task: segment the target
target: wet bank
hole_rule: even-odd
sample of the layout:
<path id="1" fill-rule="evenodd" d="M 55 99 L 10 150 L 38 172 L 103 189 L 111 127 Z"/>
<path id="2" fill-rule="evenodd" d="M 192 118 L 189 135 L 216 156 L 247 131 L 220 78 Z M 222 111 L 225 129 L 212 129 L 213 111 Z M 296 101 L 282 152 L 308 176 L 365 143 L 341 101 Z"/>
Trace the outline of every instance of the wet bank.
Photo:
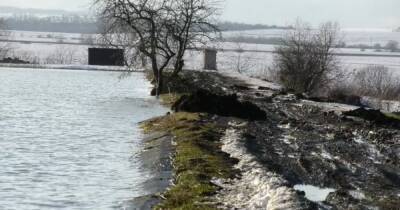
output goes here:
<path id="1" fill-rule="evenodd" d="M 161 202 L 161 196 L 164 191 L 171 185 L 171 180 L 173 179 L 172 164 L 171 154 L 173 153 L 173 138 L 169 133 L 160 131 L 160 132 L 150 132 L 144 135 L 143 139 L 144 147 L 140 154 L 140 158 L 142 163 L 142 167 L 151 174 L 151 179 L 149 179 L 145 182 L 143 187 L 147 190 L 147 195 L 134 198 L 131 202 L 131 207 L 126 210 L 133 209 L 150 209 L 157 205 L 157 204 Z"/>

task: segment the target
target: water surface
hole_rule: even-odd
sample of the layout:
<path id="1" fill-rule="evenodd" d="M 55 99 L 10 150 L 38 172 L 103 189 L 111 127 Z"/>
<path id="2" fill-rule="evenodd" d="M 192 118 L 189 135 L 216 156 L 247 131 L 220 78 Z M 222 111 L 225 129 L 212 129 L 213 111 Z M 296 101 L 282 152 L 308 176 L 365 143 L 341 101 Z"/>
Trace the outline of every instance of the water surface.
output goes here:
<path id="1" fill-rule="evenodd" d="M 0 68 L 0 209 L 125 209 L 133 197 L 147 194 L 142 184 L 152 176 L 142 168 L 137 154 L 143 146 L 141 140 L 142 135 L 137 123 L 151 117 L 164 114 L 166 110 L 159 105 L 158 101 L 148 96 L 150 86 L 142 74 L 133 74 L 129 79 L 118 80 L 119 73 L 100 72 L 17 69 L 8 69 Z"/>

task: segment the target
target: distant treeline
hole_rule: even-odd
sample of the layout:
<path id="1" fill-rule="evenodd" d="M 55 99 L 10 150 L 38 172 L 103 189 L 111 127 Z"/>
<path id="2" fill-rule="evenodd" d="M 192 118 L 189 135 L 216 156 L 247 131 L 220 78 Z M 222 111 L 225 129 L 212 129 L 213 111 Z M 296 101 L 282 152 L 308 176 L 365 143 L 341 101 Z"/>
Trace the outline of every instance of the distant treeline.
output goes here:
<path id="1" fill-rule="evenodd" d="M 222 22 L 218 24 L 219 28 L 223 31 L 236 31 L 253 30 L 272 29 L 292 29 L 292 27 L 290 26 L 279 26 L 273 25 L 255 24 L 249 24 L 233 22 L 226 21 L 228 22 Z"/>
<path id="2" fill-rule="evenodd" d="M 272 37 L 268 38 L 264 37 L 260 37 L 242 36 L 233 36 L 235 37 L 231 37 L 225 38 L 221 41 L 238 43 L 257 44 L 265 44 L 274 45 L 278 45 L 282 44 L 282 38 L 278 37 Z"/>
<path id="3" fill-rule="evenodd" d="M 33 31 L 44 32 L 79 33 L 98 33 L 98 20 L 95 18 L 86 16 L 78 15 L 69 15 L 53 16 L 41 17 L 34 15 L 15 15 L 5 19 L 9 30 L 14 30 Z M 272 29 L 289 29 L 292 27 L 284 27 L 272 25 L 254 24 L 250 24 L 230 22 L 219 22 L 218 27 L 223 31 L 240 31 L 249 30 Z"/>
<path id="4" fill-rule="evenodd" d="M 40 32 L 50 32 L 73 33 L 98 33 L 98 27 L 97 20 L 94 18 L 76 15 L 72 15 L 68 16 L 64 15 L 60 16 L 42 17 L 39 17 L 31 15 L 19 15 L 10 17 L 4 19 L 9 30 L 35 31 Z"/>

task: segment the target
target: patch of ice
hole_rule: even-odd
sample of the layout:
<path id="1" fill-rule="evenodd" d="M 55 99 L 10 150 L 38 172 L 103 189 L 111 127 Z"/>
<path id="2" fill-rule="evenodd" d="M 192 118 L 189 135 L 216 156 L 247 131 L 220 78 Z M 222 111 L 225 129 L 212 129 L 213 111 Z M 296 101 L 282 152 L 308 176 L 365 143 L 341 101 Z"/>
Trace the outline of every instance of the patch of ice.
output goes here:
<path id="1" fill-rule="evenodd" d="M 325 110 L 326 111 L 332 111 L 340 113 L 346 111 L 350 111 L 356 109 L 360 107 L 349 105 L 337 103 L 319 102 L 312 101 L 306 100 L 301 100 L 301 102 L 299 103 L 304 104 L 319 107 Z"/>
<path id="2" fill-rule="evenodd" d="M 334 158 L 330 153 L 323 149 L 321 152 L 321 157 L 325 158 L 326 159 L 333 160 Z"/>
<path id="3" fill-rule="evenodd" d="M 253 88 L 256 89 L 261 86 L 269 88 L 273 90 L 279 90 L 283 88 L 280 85 L 269 82 L 259 79 L 251 77 L 235 72 L 220 72 L 221 74 L 226 76 L 231 77 L 237 78 L 245 82 Z"/>
<path id="4" fill-rule="evenodd" d="M 315 202 L 321 202 L 325 201 L 329 194 L 336 191 L 335 189 L 327 188 L 320 188 L 315 186 L 309 185 L 295 185 L 294 188 L 296 190 L 305 192 L 305 195 L 308 200 Z"/>
<path id="5" fill-rule="evenodd" d="M 293 144 L 292 141 L 296 140 L 296 138 L 290 135 L 283 135 L 282 141 L 283 140 L 285 144 L 292 145 Z"/>
<path id="6" fill-rule="evenodd" d="M 359 200 L 363 200 L 367 198 L 366 197 L 364 193 L 360 191 L 349 191 L 349 194 L 354 198 Z"/>
<path id="7" fill-rule="evenodd" d="M 287 124 L 278 125 L 277 127 L 281 129 L 290 129 L 291 128 L 291 124 L 289 123 Z"/>
<path id="8" fill-rule="evenodd" d="M 241 178 L 233 180 L 228 184 L 224 185 L 220 193 L 217 197 L 218 201 L 224 204 L 223 208 L 230 209 L 265 209 L 269 210 L 276 209 L 301 209 L 301 202 L 295 190 L 291 188 L 287 187 L 287 181 L 278 175 L 267 170 L 258 162 L 254 156 L 248 153 L 241 138 L 241 133 L 236 129 L 237 125 L 232 124 L 232 128 L 227 129 L 225 135 L 222 139 L 222 150 L 231 155 L 231 157 L 238 159 L 239 163 L 235 167 L 241 171 Z"/>
<path id="9" fill-rule="evenodd" d="M 356 137 L 352 139 L 357 143 L 363 145 L 367 148 L 370 155 L 368 158 L 376 164 L 381 164 L 382 162 L 383 161 L 379 161 L 384 158 L 384 156 L 379 150 L 376 145 L 369 143 L 366 141 L 364 139 L 361 135 L 356 135 Z"/>
<path id="10" fill-rule="evenodd" d="M 354 139 L 355 142 L 359 144 L 365 144 L 365 141 L 364 141 L 362 136 L 356 136 Z"/>
<path id="11" fill-rule="evenodd" d="M 326 139 L 329 140 L 334 140 L 335 138 L 335 134 L 331 133 L 333 134 L 328 134 L 330 133 L 326 134 Z"/>

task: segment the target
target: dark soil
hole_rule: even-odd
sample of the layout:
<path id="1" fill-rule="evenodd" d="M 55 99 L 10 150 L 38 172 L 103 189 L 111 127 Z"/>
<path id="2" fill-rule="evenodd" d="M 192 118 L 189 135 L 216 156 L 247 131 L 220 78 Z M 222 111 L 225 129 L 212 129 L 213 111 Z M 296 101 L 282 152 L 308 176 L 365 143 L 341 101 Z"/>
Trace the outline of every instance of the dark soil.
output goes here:
<path id="1" fill-rule="evenodd" d="M 367 109 L 363 108 L 361 108 L 347 112 L 344 113 L 344 115 L 348 116 L 357 117 L 379 124 L 387 125 L 398 126 L 400 125 L 400 121 L 396 119 L 391 118 L 382 113 L 380 110 Z"/>
<path id="2" fill-rule="evenodd" d="M 248 101 L 242 102 L 238 101 L 237 95 L 220 95 L 214 94 L 207 90 L 203 89 L 198 89 L 197 91 L 189 95 L 185 95 L 180 98 L 172 107 L 173 110 L 177 112 L 182 111 L 191 112 L 198 113 L 196 112 L 214 114 L 221 116 L 230 117 L 236 117 L 244 119 L 255 120 L 266 120 L 266 113 L 259 108 L 255 105 Z"/>
<path id="3" fill-rule="evenodd" d="M 264 87 L 254 89 L 245 87 L 249 87 L 245 82 L 215 74 L 209 75 L 201 75 L 201 79 L 194 73 L 187 72 L 183 75 L 196 86 L 209 90 L 213 93 L 234 94 L 238 96 L 239 101 L 248 101 L 257 106 L 266 113 L 266 120 L 262 121 L 249 122 L 245 131 L 248 151 L 257 157 L 260 163 L 264 164 L 265 168 L 281 175 L 287 179 L 291 185 L 304 184 L 337 189 L 335 193 L 331 193 L 325 202 L 317 204 L 322 209 L 400 209 L 400 130 L 379 112 L 360 109 L 344 114 L 331 111 L 327 111 L 319 106 L 302 103 L 298 96 L 275 91 Z M 351 119 L 345 115 L 357 117 Z M 356 120 L 361 117 L 366 120 Z"/>

